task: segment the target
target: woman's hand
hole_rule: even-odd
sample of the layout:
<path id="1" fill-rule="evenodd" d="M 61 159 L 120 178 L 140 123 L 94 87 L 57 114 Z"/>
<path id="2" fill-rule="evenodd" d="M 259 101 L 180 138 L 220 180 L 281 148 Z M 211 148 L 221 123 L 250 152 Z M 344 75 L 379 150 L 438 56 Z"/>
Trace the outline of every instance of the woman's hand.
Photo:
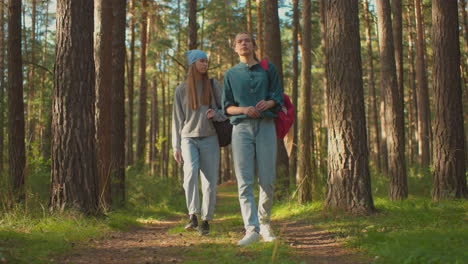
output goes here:
<path id="1" fill-rule="evenodd" d="M 183 162 L 182 155 L 180 151 L 175 151 L 173 155 L 174 157 L 174 158 L 178 164 L 182 164 Z"/>
<path id="2" fill-rule="evenodd" d="M 248 116 L 255 119 L 260 117 L 260 114 L 256 107 L 251 106 L 250 107 L 246 107 L 245 106 L 244 111 L 243 113 Z"/>
<path id="3" fill-rule="evenodd" d="M 212 119 L 215 115 L 215 111 L 212 109 L 208 109 L 206 112 L 206 116 L 208 119 Z"/>

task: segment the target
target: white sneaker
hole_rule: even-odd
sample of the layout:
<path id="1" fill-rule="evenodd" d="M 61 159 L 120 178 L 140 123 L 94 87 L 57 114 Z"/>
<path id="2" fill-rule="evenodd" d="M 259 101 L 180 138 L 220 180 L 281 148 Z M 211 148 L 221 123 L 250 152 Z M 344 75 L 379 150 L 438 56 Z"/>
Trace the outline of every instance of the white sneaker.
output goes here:
<path id="1" fill-rule="evenodd" d="M 247 232 L 244 237 L 240 240 L 238 241 L 237 245 L 240 246 L 246 246 L 256 242 L 259 241 L 260 237 L 259 233 L 258 233 L 254 231 L 250 232 Z"/>
<path id="2" fill-rule="evenodd" d="M 276 236 L 274 235 L 272 230 L 270 224 L 261 224 L 260 227 L 260 234 L 262 237 L 264 242 L 272 242 L 272 241 L 276 240 Z"/>

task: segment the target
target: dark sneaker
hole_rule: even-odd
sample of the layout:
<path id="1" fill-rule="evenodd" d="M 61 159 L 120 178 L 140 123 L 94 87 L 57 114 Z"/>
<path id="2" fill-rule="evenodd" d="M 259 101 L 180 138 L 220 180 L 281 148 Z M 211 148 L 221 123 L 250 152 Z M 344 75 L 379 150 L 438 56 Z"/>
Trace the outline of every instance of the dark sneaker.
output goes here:
<path id="1" fill-rule="evenodd" d="M 199 229 L 199 233 L 201 236 L 208 235 L 209 233 L 209 226 L 208 221 L 203 221 Z"/>
<path id="2" fill-rule="evenodd" d="M 195 231 L 197 229 L 198 225 L 198 223 L 197 216 L 193 214 L 194 215 L 190 215 L 190 219 L 189 223 L 185 226 L 185 230 L 190 231 Z"/>

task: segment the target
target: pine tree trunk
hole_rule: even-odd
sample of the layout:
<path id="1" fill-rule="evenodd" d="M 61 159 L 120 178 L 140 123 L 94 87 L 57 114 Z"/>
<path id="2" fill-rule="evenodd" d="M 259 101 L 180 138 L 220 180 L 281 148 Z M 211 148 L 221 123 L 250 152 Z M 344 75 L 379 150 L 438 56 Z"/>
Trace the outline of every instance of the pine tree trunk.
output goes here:
<path id="1" fill-rule="evenodd" d="M 298 199 L 299 203 L 303 203 L 312 201 L 312 177 L 313 179 L 311 164 L 312 144 L 309 132 L 312 128 L 310 97 L 311 93 L 311 73 L 310 69 L 311 65 L 311 0 L 303 0 L 302 21 L 302 39 L 301 52 L 302 56 L 301 75 L 301 88 L 300 92 L 301 102 L 299 109 L 299 124 L 301 124 L 299 128 L 298 143 L 298 161 L 297 176 L 296 180 L 298 188 Z"/>
<path id="2" fill-rule="evenodd" d="M 444 199 L 468 198 L 468 192 L 466 178 L 466 153 L 463 122 L 463 111 L 461 98 L 460 55 L 458 14 L 456 0 L 432 0 L 433 41 L 433 70 L 434 92 L 434 124 L 433 128 L 434 142 L 434 166 L 432 200 L 437 201 Z"/>
<path id="3" fill-rule="evenodd" d="M 142 1 L 143 7 L 142 5 L 140 40 L 140 67 L 139 74 L 140 86 L 139 90 L 138 111 L 137 143 L 136 155 L 138 162 L 144 163 L 145 146 L 146 138 L 147 109 L 147 90 L 146 67 L 147 38 L 147 14 L 148 4 L 147 0 Z"/>
<path id="4" fill-rule="evenodd" d="M 328 104 L 326 91 L 327 89 L 327 75 L 325 71 L 327 62 L 327 59 L 325 55 L 326 28 L 325 10 L 326 0 L 319 0 L 320 16 L 320 26 L 321 40 L 322 62 L 322 66 L 324 70 L 322 78 L 322 84 L 323 90 L 322 94 L 323 102 L 323 106 L 321 107 L 323 115 L 321 122 L 321 126 L 318 141 L 321 145 L 316 150 L 320 153 L 316 156 L 319 157 L 319 163 L 318 167 L 320 172 L 321 173 L 317 175 L 327 175 L 327 165 L 328 167 L 326 156 L 327 156 L 328 140 L 328 123 L 327 125 L 328 115 L 327 110 Z"/>
<path id="5" fill-rule="evenodd" d="M 111 117 L 112 97 L 111 89 L 112 83 L 112 25 L 113 21 L 112 8 L 112 2 L 109 0 L 98 0 L 93 3 L 95 3 L 94 56 L 95 60 L 96 76 L 96 143 L 99 189 L 100 206 L 107 209 L 111 203 L 111 184 L 110 180 L 111 146 L 111 131 L 112 121 Z"/>
<path id="6" fill-rule="evenodd" d="M 265 0 L 265 27 L 264 31 L 266 56 L 276 67 L 281 84 L 284 88 L 283 81 L 282 61 L 281 40 L 280 27 L 279 23 L 278 8 L 278 0 Z M 277 162 L 276 166 L 277 174 L 276 178 L 278 185 L 288 190 L 289 188 L 289 158 L 284 143 L 284 139 L 277 139 Z"/>
<path id="7" fill-rule="evenodd" d="M 114 0 L 112 8 L 113 12 L 112 45 L 112 111 L 111 156 L 111 172 L 112 188 L 113 204 L 120 207 L 124 205 L 126 199 L 125 195 L 126 191 L 125 178 L 125 104 L 125 55 L 126 51 L 125 42 L 126 18 L 126 0 Z"/>
<path id="8" fill-rule="evenodd" d="M 408 157 L 410 163 L 414 163 L 416 150 L 416 144 L 415 139 L 417 136 L 417 111 L 416 88 L 416 79 L 414 59 L 415 56 L 414 51 L 414 44 L 413 23 L 414 19 L 412 15 L 411 3 L 408 3 L 407 11 L 405 15 L 407 23 L 408 49 L 408 104 L 407 102 L 408 108 L 407 107 L 408 117 Z"/>
<path id="9" fill-rule="evenodd" d="M 263 0 L 258 0 L 256 1 L 257 5 L 257 37 L 256 41 L 257 47 L 257 53 L 258 51 L 257 57 L 262 60 L 265 56 L 264 41 L 264 28 L 263 21 L 264 15 Z"/>
<path id="10" fill-rule="evenodd" d="M 417 28 L 416 60 L 417 60 L 416 67 L 417 89 L 418 115 L 418 134 L 419 150 L 420 162 L 423 167 L 428 168 L 430 163 L 430 116 L 429 99 L 426 73 L 425 50 L 425 41 L 421 10 L 421 0 L 414 0 Z"/>
<path id="11" fill-rule="evenodd" d="M 368 4 L 368 0 L 364 0 L 364 11 L 366 30 L 366 37 L 368 64 L 368 86 L 370 101 L 370 109 L 369 111 L 370 121 L 368 125 L 372 127 L 372 134 L 374 135 L 374 139 L 372 143 L 370 148 L 371 156 L 375 164 L 379 171 L 382 171 L 381 158 L 381 142 L 379 124 L 378 119 L 377 100 L 375 83 L 374 66 L 373 57 L 371 27 L 371 16 Z"/>
<path id="12" fill-rule="evenodd" d="M 134 108 L 134 83 L 135 61 L 135 0 L 130 0 L 129 12 L 129 16 L 130 26 L 129 24 L 130 32 L 130 46 L 129 67 L 127 67 L 127 73 L 128 83 L 127 87 L 128 91 L 127 98 L 128 102 L 127 117 L 126 144 L 125 150 L 126 152 L 126 165 L 131 165 L 134 163 L 133 140 L 133 130 Z"/>
<path id="13" fill-rule="evenodd" d="M 188 25 L 188 41 L 187 45 L 189 50 L 191 50 L 196 49 L 198 45 L 197 42 L 197 0 L 188 0 L 188 16 L 189 20 Z"/>
<path id="14" fill-rule="evenodd" d="M 359 29 L 358 0 L 338 0 L 331 2 L 327 2 L 325 7 L 326 25 L 326 51 L 327 61 L 326 70 L 328 83 L 327 92 L 328 101 L 329 147 L 328 157 L 329 171 L 327 186 L 327 196 L 325 202 L 326 208 L 339 209 L 355 213 L 371 213 L 374 209 L 371 191 L 370 176 L 368 162 L 368 156 L 366 126 L 364 107 L 364 102 Z"/>
<path id="15" fill-rule="evenodd" d="M 30 51 L 28 72 L 27 77 L 28 91 L 28 95 L 27 97 L 29 102 L 27 111 L 28 115 L 28 121 L 27 128 L 28 132 L 27 135 L 28 149 L 30 149 L 34 141 L 35 143 L 35 133 L 37 121 L 36 106 L 35 98 L 36 96 L 36 90 L 34 76 L 35 78 L 35 64 L 36 34 L 36 11 L 37 9 L 36 0 L 31 0 L 31 27 L 30 34 L 31 47 Z"/>
<path id="16" fill-rule="evenodd" d="M 403 43 L 402 38 L 403 40 L 402 29 L 402 0 L 391 0 L 392 18 L 393 40 L 394 41 L 395 57 L 397 78 L 399 97 L 403 101 L 404 93 L 404 89 L 403 70 L 404 72 L 403 63 Z"/>
<path id="17" fill-rule="evenodd" d="M 298 89 L 299 67 L 298 59 L 299 51 L 298 47 L 299 25 L 299 0 L 293 0 L 293 34 L 292 39 L 293 37 L 292 64 L 293 69 L 292 92 L 291 97 L 293 105 L 297 108 L 298 104 Z M 291 185 L 295 183 L 295 179 L 297 172 L 297 160 L 298 128 L 298 124 L 297 119 L 292 128 L 293 130 L 292 147 L 289 160 L 290 166 L 289 181 Z"/>
<path id="18" fill-rule="evenodd" d="M 47 121 L 50 120 L 50 112 L 44 109 L 50 109 L 50 105 L 46 103 L 47 101 L 45 97 L 46 85 L 46 80 L 47 72 L 42 70 L 41 77 L 40 93 L 39 98 L 40 98 L 39 111 L 39 117 L 38 115 L 39 126 L 40 148 L 41 154 L 44 160 L 48 160 L 50 157 L 50 144 L 51 138 L 45 136 L 46 134 L 50 135 L 49 131 L 51 130 L 50 124 L 52 123 Z M 45 8 L 44 29 L 43 45 L 42 56 L 42 65 L 46 65 L 47 52 L 48 30 L 49 4 L 49 0 L 44 1 Z"/>
<path id="19" fill-rule="evenodd" d="M 391 12 L 389 0 L 377 0 L 377 7 L 379 31 L 380 58 L 381 64 L 381 82 L 382 92 L 385 98 L 385 118 L 387 131 L 388 163 L 388 174 L 390 179 L 389 192 L 389 198 L 392 200 L 399 200 L 407 198 L 408 193 L 405 158 L 404 122 L 402 101 L 399 97 L 398 85 L 396 72 L 394 47 L 391 17 Z"/>
<path id="20" fill-rule="evenodd" d="M 51 181 L 50 209 L 61 211 L 65 208 L 72 208 L 87 213 L 93 214 L 98 212 L 98 177 L 96 159 L 95 132 L 95 70 L 93 58 L 93 0 L 72 0 L 57 1 L 57 51 L 55 63 L 55 78 L 53 95 L 52 122 L 52 158 Z"/>
<path id="21" fill-rule="evenodd" d="M 251 11 L 252 7 L 251 6 L 251 1 L 253 0 L 247 0 L 246 3 L 246 8 L 247 26 L 247 30 L 249 33 L 253 33 L 252 13 Z"/>
<path id="22" fill-rule="evenodd" d="M 5 129 L 4 131 L 5 123 L 5 114 L 6 110 L 5 103 L 6 102 L 5 97 L 5 84 L 6 86 L 5 77 L 5 49 L 6 51 L 5 42 L 5 11 L 6 5 L 1 5 L 0 8 L 0 174 L 4 175 L 3 174 L 4 170 L 5 152 L 4 154 L 5 136 Z"/>
<path id="23" fill-rule="evenodd" d="M 9 151 L 9 174 L 12 182 L 13 190 L 16 200 L 21 201 L 25 199 L 25 165 L 26 161 L 25 154 L 25 127 L 23 95 L 23 80 L 22 69 L 21 46 L 21 0 L 8 0 L 9 11 L 8 16 L 8 119 Z"/>

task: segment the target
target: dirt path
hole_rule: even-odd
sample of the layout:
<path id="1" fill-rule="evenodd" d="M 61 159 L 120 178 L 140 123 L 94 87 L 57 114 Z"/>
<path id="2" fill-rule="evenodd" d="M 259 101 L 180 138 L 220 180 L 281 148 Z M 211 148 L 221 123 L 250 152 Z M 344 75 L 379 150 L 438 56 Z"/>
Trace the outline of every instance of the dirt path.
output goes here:
<path id="1" fill-rule="evenodd" d="M 188 253 L 191 248 L 198 247 L 211 243 L 234 244 L 237 240 L 232 238 L 230 242 L 225 239 L 221 241 L 214 236 L 200 237 L 193 233 L 168 231 L 178 226 L 182 226 L 185 218 L 180 217 L 169 221 L 157 221 L 146 223 L 141 227 L 125 232 L 119 232 L 113 233 L 103 240 L 92 240 L 76 246 L 71 254 L 54 260 L 60 263 L 97 263 L 101 264 L 114 263 L 126 263 L 130 264 L 139 263 L 183 263 L 193 259 Z M 338 264 L 369 263 L 369 259 L 356 254 L 350 250 L 342 247 L 341 242 L 335 238 L 334 234 L 318 230 L 304 222 L 297 222 L 277 221 L 272 224 L 278 230 L 282 241 L 294 249 L 299 263 L 328 263 Z M 214 220 L 213 226 L 220 225 Z M 239 230 L 233 232 L 239 232 L 239 237 L 241 237 Z"/>

